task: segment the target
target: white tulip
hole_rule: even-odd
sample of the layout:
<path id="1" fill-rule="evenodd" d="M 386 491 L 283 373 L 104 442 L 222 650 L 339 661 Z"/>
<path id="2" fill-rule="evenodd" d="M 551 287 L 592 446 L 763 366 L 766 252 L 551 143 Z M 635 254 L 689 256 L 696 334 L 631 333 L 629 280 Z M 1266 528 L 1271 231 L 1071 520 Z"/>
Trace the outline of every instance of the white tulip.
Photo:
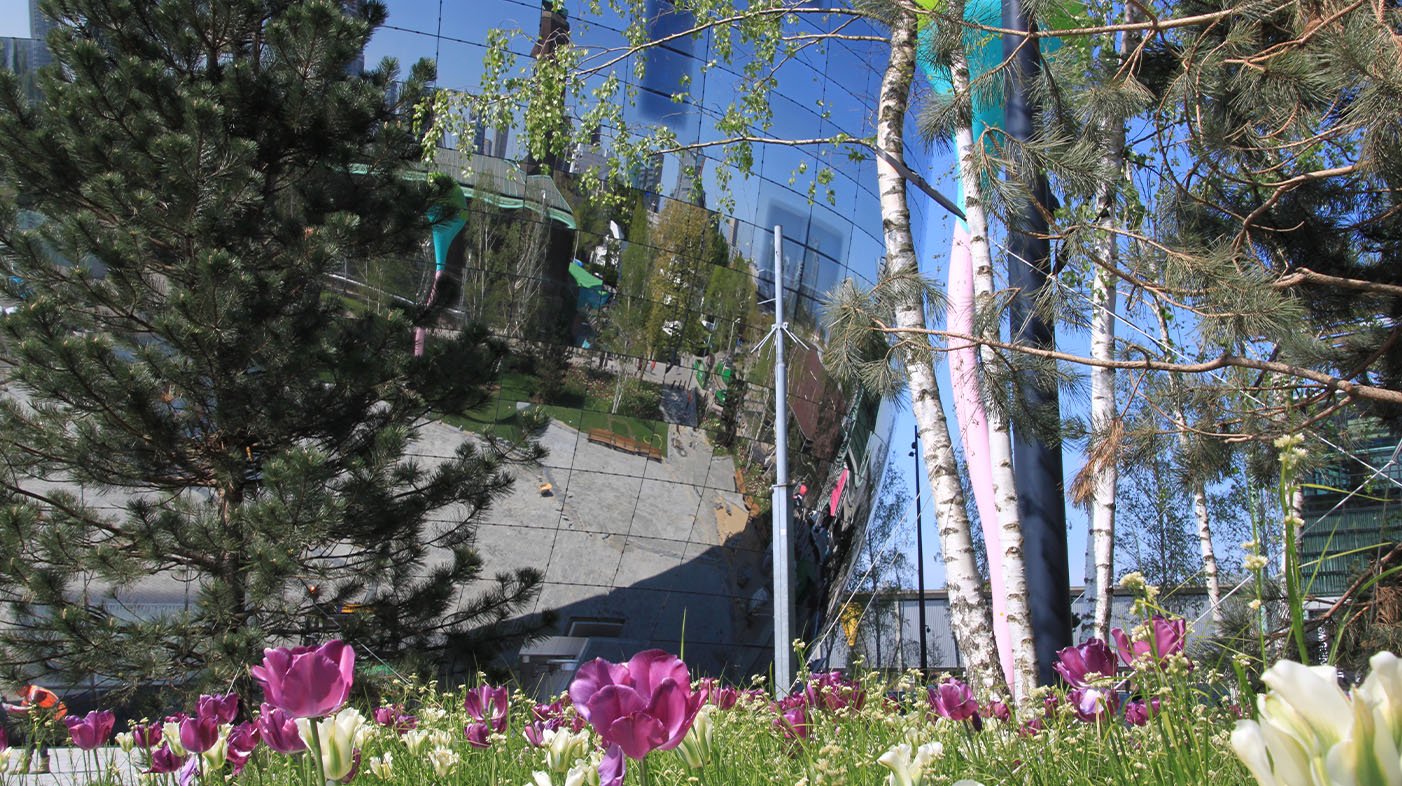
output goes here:
<path id="1" fill-rule="evenodd" d="M 336 714 L 319 720 L 316 727 L 320 745 L 319 753 L 323 767 L 324 778 L 329 781 L 340 781 L 349 775 L 354 766 L 354 753 L 368 733 L 365 717 L 357 710 L 348 706 Z M 300 718 L 295 720 L 301 737 L 311 751 L 316 747 L 311 732 L 312 719 Z"/>
<path id="2" fill-rule="evenodd" d="M 932 742 L 921 745 L 912 752 L 912 746 L 904 742 L 894 746 L 879 757 L 878 762 L 892 771 L 888 779 L 889 786 L 919 786 L 923 783 L 924 771 L 928 763 L 942 754 L 943 748 L 942 743 Z"/>
<path id="3" fill-rule="evenodd" d="M 718 708 L 712 704 L 706 704 L 698 712 L 690 729 L 681 742 L 677 750 L 687 767 L 693 770 L 700 769 L 708 764 L 712 756 L 714 733 L 712 715 Z"/>
<path id="4" fill-rule="evenodd" d="M 446 777 L 460 761 L 460 756 L 454 751 L 448 748 L 438 747 L 429 752 L 428 759 L 436 775 L 441 778 Z"/>

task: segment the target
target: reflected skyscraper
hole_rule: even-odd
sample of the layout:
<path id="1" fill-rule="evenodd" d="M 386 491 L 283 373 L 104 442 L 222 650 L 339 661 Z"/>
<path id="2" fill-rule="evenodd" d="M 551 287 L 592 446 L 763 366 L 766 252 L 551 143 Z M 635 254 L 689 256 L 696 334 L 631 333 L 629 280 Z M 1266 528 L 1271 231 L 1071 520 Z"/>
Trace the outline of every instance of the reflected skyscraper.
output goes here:
<path id="1" fill-rule="evenodd" d="M 754 176 L 718 187 L 716 151 L 701 144 L 745 77 L 724 65 L 702 68 L 716 56 L 710 34 L 686 35 L 696 20 L 669 0 L 646 0 L 642 29 L 661 45 L 643 50 L 641 75 L 629 66 L 636 101 L 625 110 L 631 123 L 668 128 L 677 138 L 679 152 L 654 157 L 631 173 L 623 207 L 591 201 L 578 178 L 609 157 L 612 128 L 571 152 L 572 160 L 548 170 L 567 206 L 549 210 L 530 184 L 545 173 L 521 180 L 481 128 L 467 142 L 479 156 L 457 173 L 468 202 L 464 239 L 456 242 L 464 273 L 458 313 L 479 318 L 529 355 L 505 376 L 498 400 L 454 423 L 436 426 L 424 451 L 450 450 L 471 431 L 517 428 L 526 409 L 547 417 L 538 437 L 551 453 L 538 467 L 522 469 L 512 499 L 494 505 L 475 542 L 490 571 L 532 565 L 544 570 L 545 588 L 533 612 L 557 615 L 553 635 L 514 654 L 525 684 L 544 692 L 561 689 L 579 662 L 598 656 L 621 659 L 646 646 L 685 651 L 696 671 L 738 679 L 768 672 L 772 649 L 769 488 L 774 478 L 772 353 L 754 351 L 772 321 L 772 225 L 784 227 L 785 298 L 791 328 L 805 343 L 789 349 L 789 439 L 794 506 L 796 631 L 812 641 L 828 630 L 853 545 L 859 542 L 888 450 L 892 408 L 832 378 L 819 357 L 822 299 L 845 278 L 873 284 L 882 252 L 880 213 L 872 162 L 784 147 L 755 149 Z M 390 0 L 391 29 L 376 38 L 368 57 L 396 56 L 403 63 L 438 50 L 441 86 L 472 93 L 489 29 L 516 29 L 518 57 L 548 57 L 563 39 L 585 48 L 618 50 L 624 43 L 625 21 L 581 2 L 481 0 L 465 15 L 440 15 L 434 3 Z M 773 97 L 776 135 L 869 134 L 883 48 L 852 36 L 802 50 L 777 73 L 782 88 Z M 563 289 L 570 307 L 533 310 L 523 293 Z M 795 173 L 832 169 L 832 183 L 813 195 Z M 427 255 L 403 279 L 422 282 Z M 566 270 L 556 269 L 560 252 L 575 257 Z M 618 253 L 590 254 L 605 245 Z"/>

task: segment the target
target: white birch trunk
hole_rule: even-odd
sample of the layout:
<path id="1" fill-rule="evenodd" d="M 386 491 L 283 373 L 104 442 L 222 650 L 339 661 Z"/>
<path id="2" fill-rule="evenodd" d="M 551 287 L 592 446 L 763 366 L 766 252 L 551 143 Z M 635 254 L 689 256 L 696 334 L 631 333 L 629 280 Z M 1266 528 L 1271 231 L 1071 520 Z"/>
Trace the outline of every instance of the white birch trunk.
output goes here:
<path id="1" fill-rule="evenodd" d="M 1206 495 L 1205 485 L 1200 479 L 1194 478 L 1190 482 L 1196 527 L 1211 619 L 1215 627 L 1219 629 L 1224 619 L 1221 607 L 1221 591 Z M 1188 416 L 1182 402 L 1178 379 L 1176 374 L 1170 388 L 1175 400 L 1174 415 L 1180 454 L 1186 456 L 1190 448 Z M 1170 336 L 1162 307 L 1156 309 L 1162 341 L 1167 346 L 1170 341 Z"/>
<path id="2" fill-rule="evenodd" d="M 1203 563 L 1203 572 L 1205 579 L 1211 619 L 1214 625 L 1214 633 L 1221 634 L 1221 626 L 1224 620 L 1221 604 L 1221 592 L 1217 562 L 1212 537 L 1205 488 L 1201 482 L 1194 482 L 1192 490 L 1197 531 Z"/>
<path id="3" fill-rule="evenodd" d="M 1001 555 L 988 554 L 989 560 L 1000 559 L 1003 569 L 1003 594 L 1014 667 L 1013 695 L 1020 701 L 1029 700 L 1037 684 L 1037 662 L 1028 602 L 1023 544 L 1012 458 L 1011 435 L 1002 402 L 994 402 L 986 408 L 991 476 L 1000 537 Z M 976 164 L 972 126 L 962 123 L 956 130 L 956 148 L 965 196 L 964 210 L 969 233 L 969 247 L 972 260 L 976 321 L 984 319 L 981 337 L 999 339 L 999 321 L 987 319 L 994 309 L 994 280 L 986 214 L 982 205 L 980 173 Z M 968 68 L 963 51 L 956 49 L 951 62 L 952 84 L 957 100 L 970 101 Z M 983 344 L 979 349 L 986 370 L 998 361 L 995 349 Z"/>
<path id="4" fill-rule="evenodd" d="M 1105 178 L 1097 188 L 1095 199 L 1101 234 L 1097 241 L 1093 263 L 1091 297 L 1092 301 L 1091 356 L 1097 360 L 1114 360 L 1116 281 L 1111 269 L 1117 265 L 1117 245 L 1115 236 L 1117 180 L 1123 167 L 1124 125 L 1120 119 L 1108 121 L 1106 148 L 1102 157 Z M 1115 523 L 1115 499 L 1118 475 L 1118 460 L 1113 457 L 1100 463 L 1093 483 L 1090 515 L 1090 538 L 1093 557 L 1093 575 L 1091 582 L 1094 591 L 1093 636 L 1108 642 L 1114 587 L 1113 559 Z M 1118 417 L 1115 390 L 1115 369 L 1093 366 L 1090 373 L 1091 383 L 1090 420 L 1093 434 L 1109 435 Z"/>
<path id="5" fill-rule="evenodd" d="M 981 693 L 999 692 L 1001 670 L 995 658 L 990 614 L 982 593 L 974 556 L 974 549 L 953 449 L 930 353 L 908 350 L 906 357 L 912 406 L 922 449 L 922 457 L 934 498 L 941 550 L 945 562 L 951 624 L 968 672 L 970 684 Z M 889 271 L 894 274 L 915 272 L 917 268 L 904 178 L 889 160 L 904 160 L 903 130 L 915 68 L 916 20 L 914 13 L 901 11 L 892 24 L 890 60 L 883 77 L 879 98 L 876 141 L 879 149 L 892 158 L 877 156 L 876 163 L 882 213 L 883 235 Z M 897 328 L 919 330 L 926 328 L 923 305 L 918 298 L 897 308 L 895 319 Z M 924 337 L 910 334 L 907 341 L 927 341 Z"/>

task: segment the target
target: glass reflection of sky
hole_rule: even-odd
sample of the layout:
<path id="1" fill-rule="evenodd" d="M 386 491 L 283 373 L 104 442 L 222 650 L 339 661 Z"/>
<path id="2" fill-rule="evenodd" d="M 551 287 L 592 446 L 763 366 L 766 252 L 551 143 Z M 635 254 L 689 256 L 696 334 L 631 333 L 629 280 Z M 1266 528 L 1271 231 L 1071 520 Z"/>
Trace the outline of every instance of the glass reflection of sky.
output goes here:
<path id="1" fill-rule="evenodd" d="M 755 261 L 769 259 L 773 249 L 769 228 L 782 223 L 786 236 L 798 243 L 785 276 L 787 287 L 801 287 L 811 299 L 847 276 L 873 282 L 881 254 L 880 223 L 872 164 L 849 161 L 845 154 L 812 148 L 769 146 L 756 149 L 756 172 L 748 181 L 732 180 L 729 191 L 735 205 L 730 214 L 759 231 L 745 232 L 759 242 L 737 249 Z M 469 10 L 429 0 L 389 0 L 389 23 L 376 33 L 367 51 L 367 64 L 392 56 L 405 68 L 420 57 L 437 58 L 440 85 L 471 92 L 478 88 L 482 73 L 483 43 L 492 28 L 513 32 L 513 49 L 525 62 L 538 30 L 540 6 L 536 0 L 476 0 Z M 781 87 L 772 99 L 774 137 L 810 138 L 840 130 L 857 136 L 872 133 L 872 101 L 884 53 L 868 42 L 834 42 L 807 48 L 777 71 Z M 628 109 L 629 122 L 666 125 L 684 141 L 716 139 L 715 123 L 726 103 L 735 97 L 741 75 L 720 66 L 702 74 L 699 63 L 710 56 L 710 39 L 683 37 L 647 54 L 647 72 L 639 89 L 637 105 Z M 574 42 L 587 48 L 611 48 L 623 45 L 622 21 L 609 10 L 596 15 L 577 3 L 566 3 Z M 656 39 L 686 30 L 692 20 L 674 11 L 670 0 L 646 0 L 649 34 Z M 708 208 L 722 204 L 713 162 L 698 161 Z M 673 155 L 664 165 L 659 194 L 677 195 L 682 166 Z M 832 205 L 821 187 L 811 205 L 809 187 L 813 174 L 822 166 L 833 168 Z M 806 19 L 801 24 L 816 31 L 820 22 Z M 795 296 L 795 308 L 813 308 Z M 772 279 L 760 284 L 772 295 Z M 687 93 L 687 101 L 672 100 L 677 93 Z M 619 73 L 633 80 L 630 67 Z M 513 143 L 507 154 L 520 153 Z"/>

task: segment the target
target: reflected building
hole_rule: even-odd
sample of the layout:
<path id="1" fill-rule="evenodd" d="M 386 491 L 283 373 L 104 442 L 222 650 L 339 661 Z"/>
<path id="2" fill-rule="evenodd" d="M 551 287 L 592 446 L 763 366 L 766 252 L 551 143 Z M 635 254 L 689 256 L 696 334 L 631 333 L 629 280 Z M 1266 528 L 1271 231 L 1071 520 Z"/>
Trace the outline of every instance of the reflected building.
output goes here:
<path id="1" fill-rule="evenodd" d="M 543 569 L 546 585 L 532 613 L 554 612 L 553 635 L 514 654 L 524 683 L 542 692 L 561 690 L 578 664 L 597 656 L 620 659 L 649 646 L 684 652 L 697 672 L 737 679 L 768 673 L 772 657 L 770 506 L 775 434 L 772 350 L 758 348 L 772 323 L 775 285 L 783 285 L 789 326 L 805 344 L 790 347 L 788 440 L 795 507 L 794 629 L 810 639 L 831 628 L 852 545 L 860 542 L 889 447 L 892 408 L 832 378 L 820 360 L 822 298 L 845 278 L 872 285 L 884 253 L 873 163 L 793 148 L 755 148 L 754 175 L 720 192 L 710 148 L 655 157 L 629 178 L 633 189 L 623 208 L 607 208 L 581 197 L 575 177 L 610 154 L 607 133 L 572 151 L 572 160 L 548 175 L 569 211 L 526 188 L 514 199 L 484 179 L 485 128 L 472 141 L 472 172 L 443 165 L 464 187 L 464 226 L 454 252 L 462 273 L 457 298 L 437 319 L 480 319 L 522 350 L 493 403 L 431 427 L 421 450 L 442 456 L 473 432 L 509 432 L 530 422 L 530 409 L 549 420 L 537 434 L 550 453 L 540 466 L 521 470 L 513 496 L 495 504 L 478 530 L 477 545 L 489 572 L 530 565 Z M 626 27 L 613 15 L 582 2 L 480 0 L 466 15 L 443 16 L 432 3 L 391 0 L 391 30 L 378 32 L 367 59 L 392 55 L 405 63 L 438 49 L 441 87 L 472 92 L 488 29 L 516 28 L 519 57 L 546 56 L 561 34 L 580 47 L 622 46 Z M 647 35 L 666 44 L 647 51 L 629 121 L 669 128 L 682 146 L 707 139 L 743 76 L 722 66 L 702 68 L 714 56 L 710 37 L 682 35 L 695 21 L 670 0 L 645 0 Z M 806 48 L 778 71 L 782 92 L 774 97 L 775 136 L 869 135 L 884 48 L 855 38 Z M 428 249 L 402 273 L 405 298 L 421 298 L 435 261 Z M 793 173 L 832 169 L 832 183 L 814 198 Z M 775 224 L 783 228 L 784 280 L 772 277 Z M 531 307 L 533 293 L 551 293 L 549 308 Z"/>

